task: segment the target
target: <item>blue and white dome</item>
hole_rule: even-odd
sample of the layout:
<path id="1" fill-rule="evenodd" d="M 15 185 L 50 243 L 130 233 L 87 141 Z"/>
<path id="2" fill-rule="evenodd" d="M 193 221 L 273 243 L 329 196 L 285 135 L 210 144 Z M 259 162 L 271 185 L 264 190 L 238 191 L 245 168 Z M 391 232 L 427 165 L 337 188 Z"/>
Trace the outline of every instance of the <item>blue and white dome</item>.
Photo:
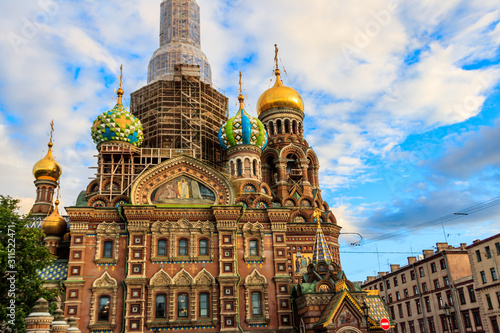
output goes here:
<path id="1" fill-rule="evenodd" d="M 268 135 L 261 121 L 257 118 L 250 116 L 243 108 L 243 102 L 244 98 L 241 94 L 238 98 L 240 102 L 240 108 L 236 115 L 228 120 L 229 121 L 220 128 L 218 136 L 221 146 L 226 150 L 233 146 L 242 145 L 253 145 L 262 149 L 265 149 L 268 141 Z"/>

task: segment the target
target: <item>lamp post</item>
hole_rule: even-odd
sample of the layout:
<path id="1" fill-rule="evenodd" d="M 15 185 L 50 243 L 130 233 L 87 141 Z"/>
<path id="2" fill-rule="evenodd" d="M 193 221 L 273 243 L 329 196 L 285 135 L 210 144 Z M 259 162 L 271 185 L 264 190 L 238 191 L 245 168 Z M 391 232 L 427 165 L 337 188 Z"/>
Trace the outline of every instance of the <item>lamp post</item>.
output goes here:
<path id="1" fill-rule="evenodd" d="M 451 312 L 450 314 L 451 306 L 450 308 L 446 302 L 445 305 L 443 308 L 443 309 L 445 312 L 445 316 L 446 316 L 448 320 L 449 328 L 450 332 L 454 331 L 453 330 L 451 319 Z"/>
<path id="2" fill-rule="evenodd" d="M 369 315 L 369 306 L 365 303 L 367 302 L 363 302 L 363 305 L 361 307 L 362 310 L 366 321 L 366 325 L 367 333 L 370 333 L 370 327 L 368 319 Z"/>

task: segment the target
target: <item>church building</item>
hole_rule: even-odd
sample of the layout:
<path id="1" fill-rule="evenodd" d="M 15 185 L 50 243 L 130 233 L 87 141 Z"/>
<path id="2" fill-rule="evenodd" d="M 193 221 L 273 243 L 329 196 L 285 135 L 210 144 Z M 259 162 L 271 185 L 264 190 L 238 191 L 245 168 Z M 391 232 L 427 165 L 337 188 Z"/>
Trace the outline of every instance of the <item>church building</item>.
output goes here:
<path id="1" fill-rule="evenodd" d="M 297 91 L 283 84 L 276 49 L 273 87 L 263 92 L 257 102 L 257 118 L 246 111 L 240 76 L 239 107 L 233 112 L 228 111 L 228 99 L 212 85 L 210 64 L 201 50 L 200 35 L 200 10 L 195 0 L 162 0 L 160 17 L 160 45 L 149 63 L 147 85 L 132 93 L 130 111 L 123 104 L 124 89 L 120 82 L 116 105 L 96 118 L 90 131 L 98 152 L 95 178 L 79 196 L 75 206 L 66 207 L 68 222 L 51 206 L 62 170 L 52 156 L 49 142 L 49 154 L 33 168 L 38 195 L 32 212 L 48 216 L 41 225 L 45 233 L 45 243 L 58 258 L 54 265 L 40 272 L 49 285 L 62 282 L 64 286 L 63 305 L 64 317 L 82 332 L 100 333 L 187 330 L 206 332 L 381 332 L 380 319 L 388 316 L 377 292 L 365 291 L 348 280 L 341 268 L 338 239 L 341 229 L 322 194 L 319 182 L 319 159 L 304 137 L 304 101 Z"/>

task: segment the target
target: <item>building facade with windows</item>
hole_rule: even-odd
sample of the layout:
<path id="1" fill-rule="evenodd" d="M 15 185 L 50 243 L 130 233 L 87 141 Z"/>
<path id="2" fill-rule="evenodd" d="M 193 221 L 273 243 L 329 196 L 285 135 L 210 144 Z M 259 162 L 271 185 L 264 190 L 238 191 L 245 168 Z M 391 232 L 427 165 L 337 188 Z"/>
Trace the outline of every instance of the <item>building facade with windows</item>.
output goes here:
<path id="1" fill-rule="evenodd" d="M 364 292 L 348 281 L 341 269 L 338 239 L 340 227 L 321 194 L 318 157 L 304 138 L 304 103 L 299 93 L 283 84 L 277 60 L 274 86 L 262 93 L 257 106 L 257 118 L 246 113 L 240 78 L 240 104 L 233 116 L 228 118 L 228 99 L 211 85 L 210 66 L 199 48 L 199 8 L 195 0 L 163 0 L 161 8 L 161 43 L 150 64 L 148 84 L 132 94 L 130 112 L 122 103 L 124 91 L 120 82 L 116 106 L 96 118 L 90 132 L 98 150 L 96 176 L 81 193 L 75 205 L 66 208 L 69 224 L 59 215 L 56 207 L 50 220 L 44 220 L 45 242 L 59 258 L 58 262 L 39 273 L 46 282 L 65 286 L 61 309 L 65 318 L 71 318 L 72 327 L 83 332 L 145 332 L 169 330 L 190 330 L 212 332 L 250 332 L 254 331 L 295 332 L 301 324 L 304 331 L 352 332 L 380 331 L 376 320 L 386 314 L 378 294 Z M 55 165 L 48 155 L 45 169 L 34 172 L 38 194 L 35 208 L 50 203 L 61 173 L 49 174 Z M 320 307 L 329 311 L 326 318 L 317 311 Z M 373 304 L 365 316 L 362 305 Z"/>
<path id="2" fill-rule="evenodd" d="M 498 278 L 498 274 L 500 265 L 500 233 L 487 239 L 474 241 L 467 249 L 471 266 L 472 274 L 474 281 L 474 287 L 476 291 L 479 304 L 481 304 L 481 315 L 483 324 L 487 332 L 500 333 L 500 282 Z"/>
<path id="3" fill-rule="evenodd" d="M 464 243 L 457 249 L 445 243 L 436 243 L 436 250 L 423 250 L 423 259 L 419 260 L 415 257 L 409 257 L 407 266 L 401 267 L 397 265 L 391 265 L 391 272 L 380 272 L 378 276 L 369 276 L 361 288 L 366 291 L 378 290 L 384 302 L 389 309 L 390 315 L 395 324 L 394 332 L 407 333 L 468 332 L 489 332 L 484 325 L 480 309 L 481 306 L 477 296 L 469 262 L 469 256 Z M 447 305 L 450 309 L 448 318 L 446 311 Z"/>

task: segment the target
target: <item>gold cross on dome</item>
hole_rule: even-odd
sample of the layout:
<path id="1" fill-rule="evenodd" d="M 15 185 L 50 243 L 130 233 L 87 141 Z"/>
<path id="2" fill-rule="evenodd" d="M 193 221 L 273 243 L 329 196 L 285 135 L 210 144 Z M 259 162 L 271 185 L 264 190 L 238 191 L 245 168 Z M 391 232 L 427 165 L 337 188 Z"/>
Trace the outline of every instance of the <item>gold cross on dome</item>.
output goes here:
<path id="1" fill-rule="evenodd" d="M 123 63 L 120 67 L 120 86 L 118 87 L 122 88 L 123 78 Z"/>
<path id="2" fill-rule="evenodd" d="M 239 75 L 239 92 L 241 96 L 242 94 L 242 74 L 240 70 Z"/>
<path id="3" fill-rule="evenodd" d="M 50 142 L 51 144 L 53 139 L 54 125 L 54 120 L 52 120 L 50 124 L 51 129 L 50 134 Z"/>
<path id="4" fill-rule="evenodd" d="M 278 56 L 279 48 L 278 50 L 277 44 L 273 45 L 275 46 L 275 57 L 274 59 L 276 63 L 276 69 L 278 69 Z"/>

